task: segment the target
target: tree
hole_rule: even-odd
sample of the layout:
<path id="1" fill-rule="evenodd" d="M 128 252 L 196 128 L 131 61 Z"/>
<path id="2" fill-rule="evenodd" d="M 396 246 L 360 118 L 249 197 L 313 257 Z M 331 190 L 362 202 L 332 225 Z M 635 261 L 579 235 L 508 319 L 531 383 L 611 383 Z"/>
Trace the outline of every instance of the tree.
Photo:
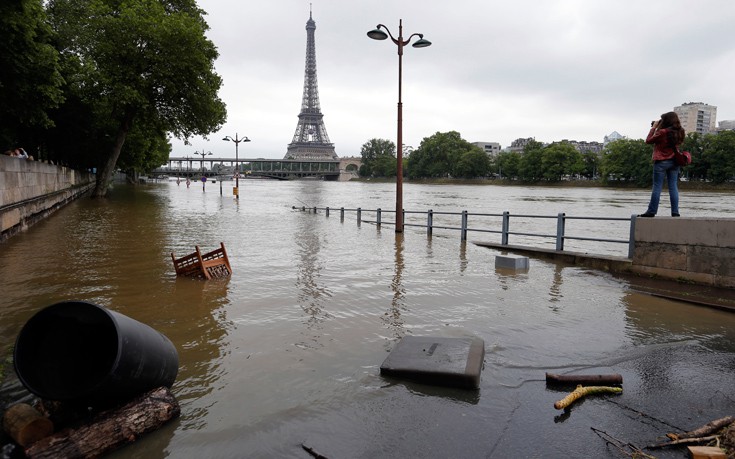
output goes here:
<path id="1" fill-rule="evenodd" d="M 725 131 L 720 133 L 706 135 L 704 141 L 704 149 L 703 158 L 710 166 L 707 172 L 707 179 L 715 183 L 721 183 L 730 180 L 735 179 L 735 131 Z"/>
<path id="2" fill-rule="evenodd" d="M 610 143 L 606 146 L 602 156 L 600 168 L 603 181 L 608 182 L 614 180 L 632 181 L 641 186 L 650 186 L 652 182 L 652 168 L 651 163 L 652 151 L 652 147 L 646 144 L 644 140 L 621 139 Z"/>
<path id="3" fill-rule="evenodd" d="M 490 160 L 488 156 L 483 150 L 478 147 L 473 145 L 474 148 L 462 154 L 458 162 L 454 168 L 454 176 L 464 178 L 486 177 L 490 171 Z"/>
<path id="4" fill-rule="evenodd" d="M 518 178 L 521 155 L 516 152 L 503 152 L 497 155 L 496 162 L 498 174 L 502 177 L 513 179 Z"/>
<path id="5" fill-rule="evenodd" d="M 362 145 L 361 152 L 362 165 L 360 171 L 360 176 L 381 176 L 386 177 L 395 176 L 397 167 L 396 162 L 396 148 L 394 143 L 390 140 L 374 138 Z M 392 169 L 389 163 L 392 163 Z"/>
<path id="6" fill-rule="evenodd" d="M 537 141 L 533 140 L 524 146 L 524 151 L 520 158 L 519 167 L 519 177 L 521 180 L 534 182 L 540 180 L 543 176 L 542 162 L 543 154 L 543 144 Z"/>
<path id="7" fill-rule="evenodd" d="M 93 196 L 104 196 L 128 136 L 135 125 L 139 125 L 141 133 L 170 133 L 179 138 L 186 139 L 194 135 L 204 136 L 219 129 L 226 116 L 225 106 L 217 94 L 222 82 L 220 77 L 214 72 L 213 65 L 218 53 L 213 43 L 204 35 L 208 28 L 201 11 L 192 0 L 94 0 L 83 2 L 72 0 L 51 0 L 48 13 L 59 38 L 59 48 L 70 69 L 76 70 L 69 88 L 99 121 L 91 128 L 99 146 L 95 159 L 98 165 L 97 184 Z"/>
<path id="8" fill-rule="evenodd" d="M 33 131 L 43 130 L 53 125 L 47 111 L 58 106 L 63 100 L 61 86 L 63 82 L 59 67 L 59 56 L 51 43 L 52 31 L 47 22 L 42 0 L 14 0 L 0 2 L 0 28 L 2 35 L 0 42 L 0 119 L 0 144 L 5 148 L 18 145 Z"/>
<path id="9" fill-rule="evenodd" d="M 690 152 L 692 156 L 692 163 L 684 169 L 689 179 L 696 180 L 705 180 L 707 176 L 707 172 L 710 166 L 706 160 L 704 153 L 705 144 L 703 135 L 696 132 L 691 132 L 686 135 L 686 137 L 680 148 L 681 150 Z"/>
<path id="10" fill-rule="evenodd" d="M 552 144 L 544 148 L 541 163 L 543 178 L 550 181 L 560 181 L 564 176 L 580 174 L 584 169 L 584 163 L 580 152 L 568 142 L 561 142 Z"/>
<path id="11" fill-rule="evenodd" d="M 412 178 L 431 178 L 451 176 L 467 176 L 467 173 L 471 176 L 486 175 L 490 163 L 486 164 L 485 170 L 469 171 L 466 167 L 472 167 L 473 162 L 470 155 L 461 166 L 459 166 L 464 154 L 476 151 L 483 152 L 476 146 L 461 138 L 460 132 L 450 131 L 445 133 L 436 132 L 433 136 L 424 138 L 418 148 L 410 153 L 410 168 L 408 168 L 408 176 Z"/>
<path id="12" fill-rule="evenodd" d="M 595 153 L 588 151 L 583 154 L 583 171 L 581 172 L 582 176 L 592 180 L 596 178 L 599 172 L 600 161 L 600 157 Z"/>

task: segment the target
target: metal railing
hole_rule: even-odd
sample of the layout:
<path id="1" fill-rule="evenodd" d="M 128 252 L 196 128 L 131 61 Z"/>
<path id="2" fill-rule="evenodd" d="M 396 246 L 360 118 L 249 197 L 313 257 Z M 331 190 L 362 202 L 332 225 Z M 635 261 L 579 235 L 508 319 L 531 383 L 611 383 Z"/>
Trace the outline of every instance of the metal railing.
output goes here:
<path id="1" fill-rule="evenodd" d="M 626 244 L 628 248 L 628 259 L 633 257 L 634 246 L 635 214 L 628 218 L 620 217 L 589 217 L 569 216 L 564 213 L 553 215 L 512 214 L 507 211 L 500 213 L 471 213 L 465 210 L 458 212 L 434 211 L 412 211 L 404 210 L 404 227 L 425 227 L 428 236 L 432 236 L 434 229 L 454 230 L 460 231 L 461 241 L 466 241 L 469 232 L 501 234 L 501 245 L 509 245 L 509 236 L 519 236 L 545 238 L 553 238 L 555 242 L 555 250 L 564 251 L 565 241 L 570 240 L 619 244 Z M 601 221 L 611 221 L 630 222 L 628 239 L 621 239 L 600 237 L 574 236 L 566 234 L 566 223 L 570 220 Z M 395 223 L 383 220 L 383 214 L 396 214 L 392 210 L 352 208 L 343 208 L 292 206 L 292 209 L 317 213 L 322 210 L 328 218 L 331 211 L 338 211 L 343 222 L 346 212 L 355 212 L 358 225 L 362 222 L 379 225 Z M 556 220 L 556 233 L 546 233 L 511 231 L 511 219 L 537 219 Z M 478 227 L 470 227 L 470 216 L 474 222 L 477 217 L 486 218 L 501 218 L 500 229 L 489 229 Z M 434 220 L 438 216 L 460 217 L 459 226 L 448 226 L 444 224 L 436 224 Z M 406 221 L 406 216 L 426 214 L 426 223 L 419 223 Z M 375 220 L 362 220 L 362 213 L 375 213 Z"/>

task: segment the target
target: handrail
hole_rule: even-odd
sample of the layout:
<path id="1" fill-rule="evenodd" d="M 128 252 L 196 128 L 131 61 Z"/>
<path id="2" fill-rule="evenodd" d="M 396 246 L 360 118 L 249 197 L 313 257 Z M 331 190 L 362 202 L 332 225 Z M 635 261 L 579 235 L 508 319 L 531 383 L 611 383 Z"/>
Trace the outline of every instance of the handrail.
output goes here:
<path id="1" fill-rule="evenodd" d="M 564 213 L 553 215 L 513 214 L 507 211 L 500 213 L 471 213 L 465 210 L 460 212 L 438 211 L 415 211 L 403 210 L 404 215 L 415 214 L 426 215 L 426 224 L 404 222 L 404 226 L 411 227 L 422 227 L 427 229 L 427 235 L 431 236 L 434 229 L 456 230 L 460 232 L 462 241 L 466 241 L 469 232 L 501 234 L 501 245 L 509 245 L 509 236 L 521 236 L 547 238 L 555 238 L 557 251 L 564 251 L 564 244 L 566 240 L 586 241 L 624 244 L 628 244 L 628 258 L 632 258 L 634 249 L 634 234 L 636 214 L 629 217 L 596 217 L 568 216 Z M 629 239 L 619 239 L 596 237 L 567 235 L 565 231 L 567 220 L 618 221 L 630 221 Z M 351 208 L 343 208 L 292 206 L 292 209 L 313 212 L 324 211 L 326 216 L 330 216 L 330 210 L 339 210 L 342 222 L 346 212 L 355 212 L 357 216 L 357 223 L 374 223 L 379 226 L 383 224 L 395 224 L 391 222 L 382 220 L 383 213 L 395 213 L 395 210 Z M 510 217 L 526 219 L 555 219 L 557 228 L 554 234 L 535 233 L 515 231 L 510 230 Z M 502 218 L 501 229 L 473 228 L 469 227 L 469 216 L 476 217 L 491 217 Z M 460 226 L 434 225 L 434 219 L 436 215 L 461 216 Z M 376 213 L 376 220 L 362 220 L 362 212 Z"/>

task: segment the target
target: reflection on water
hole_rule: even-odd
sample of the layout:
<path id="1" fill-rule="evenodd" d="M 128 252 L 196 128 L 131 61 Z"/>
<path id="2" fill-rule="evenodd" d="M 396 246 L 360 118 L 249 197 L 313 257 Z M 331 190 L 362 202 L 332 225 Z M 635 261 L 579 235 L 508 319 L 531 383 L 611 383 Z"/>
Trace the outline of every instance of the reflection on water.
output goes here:
<path id="1" fill-rule="evenodd" d="M 79 200 L 0 246 L 0 360 L 9 356 L 15 336 L 28 318 L 48 304 L 73 299 L 99 303 L 162 331 L 176 345 L 182 366 L 173 389 L 182 406 L 182 418 L 112 456 L 121 458 L 204 457 L 305 457 L 300 444 L 305 441 L 327 457 L 505 457 L 510 450 L 517 457 L 611 457 L 603 442 L 589 434 L 590 422 L 629 441 L 646 444 L 662 432 L 632 417 L 622 405 L 690 428 L 735 410 L 735 387 L 723 384 L 735 374 L 735 315 L 636 293 L 630 283 L 601 272 L 535 259 L 524 273 L 495 269 L 496 252 L 471 243 L 497 237 L 491 234 L 473 234 L 463 243 L 457 231 L 435 230 L 431 238 L 419 227 L 397 235 L 390 225 L 359 224 L 353 212 L 342 218 L 292 210 L 291 206 L 392 209 L 395 189 L 391 184 L 251 181 L 241 182 L 241 198 L 169 184 L 116 188 L 108 201 Z M 628 216 L 646 206 L 650 191 L 410 185 L 403 188 L 406 209 L 496 213 Z M 378 368 L 398 339 L 408 334 L 435 336 L 478 336 L 486 342 L 486 355 L 480 391 L 468 393 L 383 380 Z M 603 398 L 586 400 L 560 422 L 552 405 L 561 395 L 545 388 L 545 372 L 621 372 L 626 392 L 612 404 Z M 175 278 L 170 255 L 217 247 L 225 243 L 233 270 L 231 278 L 209 282 Z M 721 195 L 688 193 L 682 196 L 694 213 L 735 215 L 735 200 L 723 200 Z M 12 372 L 0 387 L 0 402 L 27 397 Z M 546 232 L 525 221 L 528 232 Z M 591 228 L 566 228 L 587 234 Z"/>
<path id="2" fill-rule="evenodd" d="M 404 233 L 395 233 L 395 266 L 394 273 L 391 284 L 391 289 L 393 293 L 390 305 L 390 309 L 383 315 L 383 321 L 395 339 L 402 338 L 405 334 L 404 323 L 401 316 L 403 311 L 406 307 L 404 297 L 406 293 L 405 288 L 402 283 L 402 279 L 404 267 L 403 249 L 404 241 Z"/>
<path id="3" fill-rule="evenodd" d="M 322 347 L 319 343 L 321 324 L 331 317 L 325 309 L 325 305 L 332 293 L 324 283 L 320 283 L 320 277 L 323 267 L 320 257 L 320 252 L 322 248 L 321 236 L 315 227 L 313 219 L 304 219 L 297 232 L 294 233 L 293 238 L 298 247 L 299 261 L 297 265 L 296 284 L 299 291 L 297 297 L 298 304 L 306 315 L 306 342 L 299 343 L 298 346 L 311 347 Z"/>

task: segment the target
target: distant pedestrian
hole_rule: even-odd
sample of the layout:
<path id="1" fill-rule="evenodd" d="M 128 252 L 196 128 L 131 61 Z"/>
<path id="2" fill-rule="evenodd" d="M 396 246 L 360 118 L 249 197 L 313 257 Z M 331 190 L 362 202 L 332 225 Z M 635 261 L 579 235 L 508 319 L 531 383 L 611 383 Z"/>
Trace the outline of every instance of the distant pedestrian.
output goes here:
<path id="1" fill-rule="evenodd" d="M 674 112 L 668 112 L 661 115 L 661 120 L 653 121 L 645 143 L 654 145 L 653 156 L 653 187 L 650 202 L 645 213 L 637 215 L 641 217 L 653 217 L 657 215 L 664 178 L 666 179 L 669 192 L 672 217 L 679 217 L 678 177 L 680 168 L 675 159 L 676 148 L 684 141 L 685 132 L 681 125 L 678 115 Z"/>
<path id="2" fill-rule="evenodd" d="M 187 176 L 186 183 L 187 188 L 191 187 L 190 186 L 190 182 L 191 183 L 189 178 Z"/>

